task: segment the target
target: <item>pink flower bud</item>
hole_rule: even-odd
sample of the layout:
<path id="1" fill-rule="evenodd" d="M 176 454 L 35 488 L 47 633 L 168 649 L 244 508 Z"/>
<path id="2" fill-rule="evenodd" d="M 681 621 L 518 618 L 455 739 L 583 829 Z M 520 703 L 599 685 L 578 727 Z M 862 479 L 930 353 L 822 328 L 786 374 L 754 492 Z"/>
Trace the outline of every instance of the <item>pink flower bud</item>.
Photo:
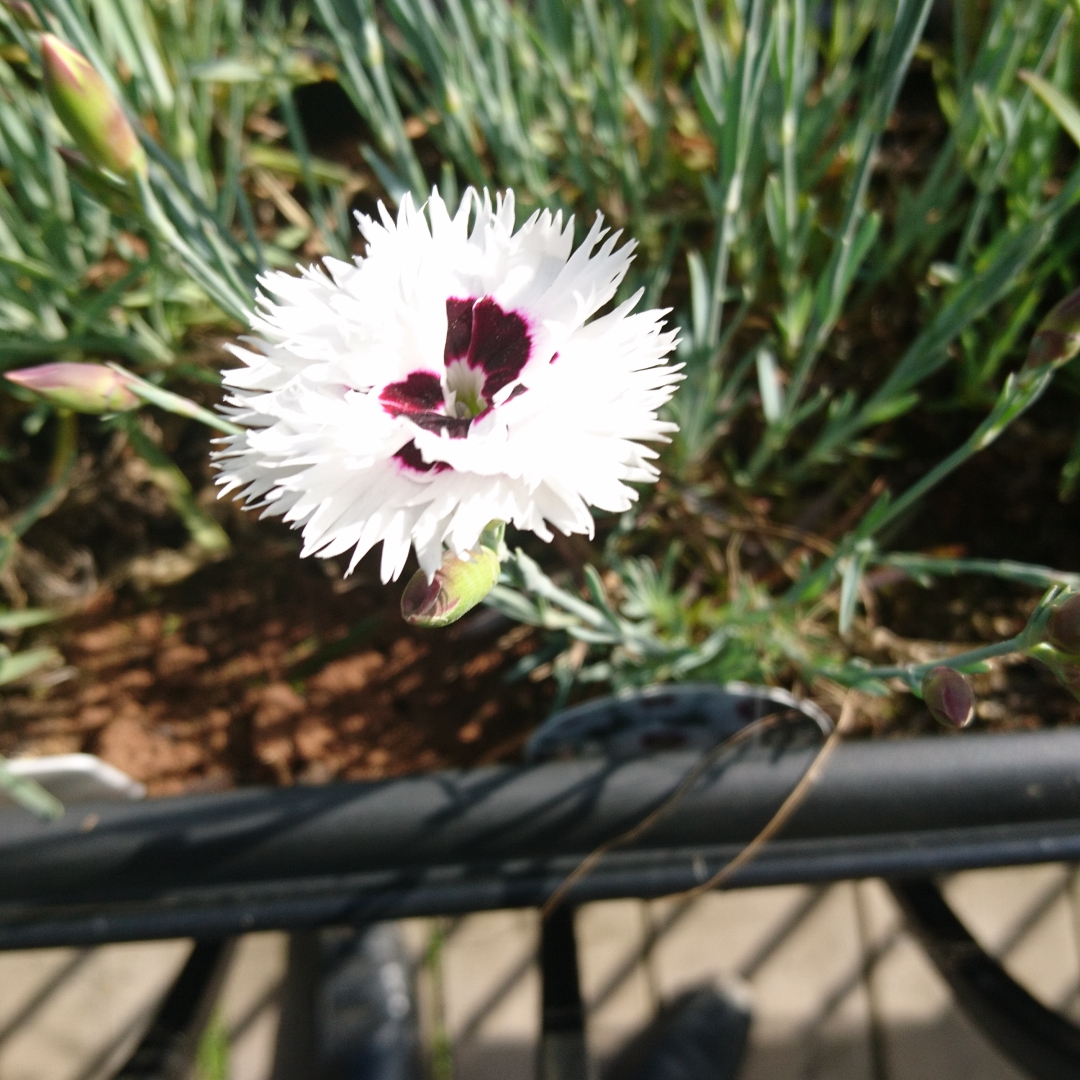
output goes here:
<path id="1" fill-rule="evenodd" d="M 46 92 L 57 114 L 76 143 L 93 165 L 124 177 L 145 174 L 147 166 L 146 156 L 120 102 L 112 95 L 103 79 L 83 55 L 53 35 L 47 33 L 42 36 L 42 59 Z"/>
<path id="2" fill-rule="evenodd" d="M 1055 607 L 1051 613 L 1047 625 L 1047 640 L 1056 648 L 1069 656 L 1080 655 L 1080 594 L 1074 594 Z"/>
<path id="3" fill-rule="evenodd" d="M 937 721 L 946 726 L 961 728 L 968 726 L 974 718 L 974 694 L 966 678 L 954 669 L 942 665 L 932 669 L 925 677 L 922 684 L 923 697 L 927 708 Z"/>
<path id="4" fill-rule="evenodd" d="M 140 400 L 128 387 L 123 375 L 102 364 L 57 362 L 6 372 L 7 379 L 40 395 L 55 407 L 83 413 L 97 414 L 128 411 L 139 406 Z"/>
<path id="5" fill-rule="evenodd" d="M 500 562 L 496 552 L 486 546 L 480 546 L 463 559 L 447 551 L 440 566 L 429 583 L 423 570 L 418 570 L 406 586 L 401 599 L 402 614 L 408 624 L 439 629 L 455 622 L 484 599 L 497 582 L 500 571 Z"/>

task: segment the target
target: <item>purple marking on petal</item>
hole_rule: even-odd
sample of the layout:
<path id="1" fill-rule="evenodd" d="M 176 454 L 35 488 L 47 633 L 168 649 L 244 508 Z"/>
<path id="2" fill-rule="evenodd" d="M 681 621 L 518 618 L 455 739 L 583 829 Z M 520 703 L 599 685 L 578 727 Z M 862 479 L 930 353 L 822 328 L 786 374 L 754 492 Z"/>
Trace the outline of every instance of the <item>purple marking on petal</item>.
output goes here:
<path id="1" fill-rule="evenodd" d="M 407 468 L 420 473 L 435 472 L 437 473 L 453 469 L 448 462 L 438 461 L 431 462 L 425 461 L 415 441 L 410 441 L 392 456 Z"/>
<path id="2" fill-rule="evenodd" d="M 463 438 L 467 436 L 471 418 L 448 417 L 444 412 L 444 399 L 441 381 L 434 373 L 422 371 L 411 372 L 405 381 L 387 385 L 380 394 L 380 399 L 386 412 L 393 416 L 406 418 L 422 430 L 448 434 L 452 438 Z M 402 458 L 410 467 L 419 468 L 412 461 Z M 425 463 L 424 472 L 430 467 Z"/>
<path id="3" fill-rule="evenodd" d="M 556 351 L 552 356 L 549 362 L 551 364 L 555 363 L 559 357 L 559 353 Z"/>
<path id="4" fill-rule="evenodd" d="M 444 404 L 444 398 L 440 378 L 435 373 L 426 371 L 415 371 L 410 373 L 404 381 L 387 385 L 380 393 L 380 398 L 387 412 L 393 415 L 423 413 L 439 408 Z"/>
<path id="5" fill-rule="evenodd" d="M 473 418 L 468 417 L 464 418 L 451 417 L 431 412 L 409 414 L 408 419 L 418 427 L 424 430 L 439 433 L 447 432 L 450 438 L 465 438 L 468 434 L 469 427 Z"/>
<path id="6" fill-rule="evenodd" d="M 484 396 L 489 402 L 496 393 L 516 379 L 528 360 L 531 346 L 527 325 L 521 316 L 513 312 L 506 312 L 488 296 L 475 302 L 472 313 L 471 339 L 467 360 L 471 367 L 480 367 L 486 375 L 483 391 Z"/>
<path id="7" fill-rule="evenodd" d="M 447 365 L 457 359 L 464 358 L 468 354 L 472 334 L 473 310 L 477 298 L 466 299 L 451 297 L 446 300 L 447 326 L 447 333 L 444 349 L 444 360 Z"/>

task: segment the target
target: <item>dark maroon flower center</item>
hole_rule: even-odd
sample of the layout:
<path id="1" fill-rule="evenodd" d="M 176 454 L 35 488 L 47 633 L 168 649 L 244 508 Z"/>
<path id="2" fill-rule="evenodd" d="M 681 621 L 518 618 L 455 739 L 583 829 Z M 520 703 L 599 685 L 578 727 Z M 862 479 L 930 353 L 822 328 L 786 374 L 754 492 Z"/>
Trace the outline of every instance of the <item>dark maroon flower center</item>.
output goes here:
<path id="1" fill-rule="evenodd" d="M 443 407 L 444 397 L 439 376 L 433 372 L 423 371 L 416 371 L 410 373 L 404 381 L 387 385 L 381 393 L 380 398 L 386 411 L 394 415 L 433 412 Z"/>
<path id="2" fill-rule="evenodd" d="M 488 296 L 477 300 L 452 298 L 447 301 L 448 329 L 443 360 L 449 365 L 456 360 L 464 360 L 468 366 L 483 376 L 482 394 L 488 405 L 499 391 L 517 379 L 529 358 L 531 344 L 527 324 L 519 314 L 505 311 Z"/>
<path id="3" fill-rule="evenodd" d="M 527 323 L 518 313 L 505 311 L 491 297 L 453 298 L 446 300 L 447 332 L 444 346 L 445 386 L 439 375 L 431 371 L 412 371 L 404 380 L 387 385 L 379 395 L 384 408 L 390 415 L 406 417 L 423 430 L 446 434 L 453 439 L 466 437 L 472 421 L 490 410 L 496 394 L 516 381 L 529 358 L 531 346 Z M 413 441 L 394 456 L 408 468 L 424 472 L 449 468 L 447 464 L 425 462 Z M 510 394 L 515 397 L 524 392 L 525 387 L 517 386 Z M 447 401 L 452 393 L 452 412 L 447 407 Z"/>

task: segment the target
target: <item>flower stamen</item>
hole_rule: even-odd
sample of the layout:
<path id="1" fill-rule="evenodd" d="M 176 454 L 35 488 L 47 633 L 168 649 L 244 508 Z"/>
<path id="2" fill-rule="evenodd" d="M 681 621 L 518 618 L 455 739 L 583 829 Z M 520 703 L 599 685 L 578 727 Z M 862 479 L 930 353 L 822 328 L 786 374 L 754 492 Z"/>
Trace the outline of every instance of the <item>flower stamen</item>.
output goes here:
<path id="1" fill-rule="evenodd" d="M 469 365 L 466 359 L 459 359 L 448 364 L 446 372 L 446 384 L 447 410 L 449 414 L 461 418 L 473 418 L 481 414 L 490 406 L 484 395 L 484 381 L 483 372 Z"/>

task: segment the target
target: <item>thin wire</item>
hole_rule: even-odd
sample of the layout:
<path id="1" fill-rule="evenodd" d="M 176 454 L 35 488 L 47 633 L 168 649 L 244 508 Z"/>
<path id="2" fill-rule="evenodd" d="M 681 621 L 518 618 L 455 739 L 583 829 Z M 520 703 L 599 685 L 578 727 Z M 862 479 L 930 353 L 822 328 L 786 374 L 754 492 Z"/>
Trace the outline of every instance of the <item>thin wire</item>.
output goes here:
<path id="1" fill-rule="evenodd" d="M 720 887 L 740 869 L 756 857 L 761 850 L 784 826 L 802 803 L 821 776 L 828 761 L 841 742 L 855 715 L 854 695 L 850 690 L 845 697 L 838 722 L 799 781 L 766 825 L 735 857 L 708 880 L 680 895 L 686 900 L 691 900 L 704 893 Z"/>
<path id="2" fill-rule="evenodd" d="M 602 843 L 583 859 L 552 893 L 541 909 L 541 919 L 545 921 L 559 905 L 571 887 L 589 873 L 603 855 L 620 845 L 631 842 L 645 833 L 672 808 L 679 799 L 688 792 L 702 775 L 722 753 L 752 736 L 777 725 L 792 710 L 786 710 L 782 713 L 771 713 L 752 722 L 719 743 L 695 763 L 672 794 L 642 820 L 625 832 Z"/>

